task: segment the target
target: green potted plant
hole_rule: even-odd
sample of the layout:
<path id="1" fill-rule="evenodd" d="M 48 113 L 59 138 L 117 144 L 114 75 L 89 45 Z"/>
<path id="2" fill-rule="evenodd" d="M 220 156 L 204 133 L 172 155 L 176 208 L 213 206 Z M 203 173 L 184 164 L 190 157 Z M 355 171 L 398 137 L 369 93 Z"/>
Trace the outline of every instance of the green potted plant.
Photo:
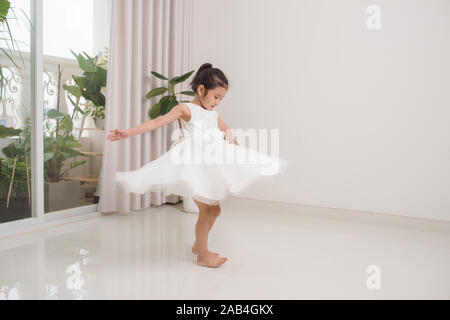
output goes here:
<path id="1" fill-rule="evenodd" d="M 59 100 L 61 72 L 60 66 L 58 64 L 59 74 L 58 83 L 57 108 L 48 110 L 45 114 L 44 160 L 45 188 L 45 199 L 44 203 L 46 212 L 60 210 L 80 206 L 80 181 L 64 180 L 69 171 L 86 163 L 86 160 L 76 162 L 75 158 L 79 156 L 91 157 L 75 149 L 82 147 L 75 138 L 73 134 L 73 118 L 77 110 L 74 109 L 71 116 L 60 111 Z M 73 159 L 65 170 L 64 168 L 67 160 Z"/>
<path id="2" fill-rule="evenodd" d="M 147 93 L 146 98 L 149 99 L 168 93 L 168 95 L 161 97 L 159 101 L 150 108 L 148 115 L 152 120 L 158 117 L 166 114 L 172 110 L 172 108 L 180 103 L 187 102 L 191 101 L 178 101 L 177 94 L 185 95 L 195 97 L 195 93 L 191 90 L 175 93 L 175 86 L 186 81 L 195 71 L 195 69 L 185 74 L 169 79 L 163 75 L 154 71 L 150 72 L 156 77 L 162 80 L 168 81 L 167 87 L 161 87 L 155 88 L 151 90 Z M 187 197 L 183 197 L 183 210 L 189 212 L 198 212 L 198 208 L 192 198 Z M 182 127 L 180 119 L 178 119 L 179 128 L 181 129 Z"/>
<path id="3" fill-rule="evenodd" d="M 97 128 L 104 128 L 105 110 L 105 104 L 106 100 L 105 95 L 107 76 L 107 70 L 103 66 L 107 64 L 106 55 L 101 53 L 92 59 L 86 52 L 83 52 L 84 56 L 81 54 L 77 54 L 71 51 L 76 58 L 79 66 L 83 71 L 82 76 L 72 76 L 75 83 L 74 85 L 68 85 L 64 84 L 63 88 L 76 98 L 76 102 L 69 97 L 70 101 L 78 111 L 84 115 L 89 115 L 93 118 Z M 83 97 L 88 103 L 84 111 L 80 107 L 80 98 Z M 107 52 L 107 47 L 104 51 Z"/>
<path id="4" fill-rule="evenodd" d="M 0 125 L 0 138 L 19 137 L 18 141 L 10 144 L 1 150 L 4 157 L 0 157 L 0 206 L 2 214 L 0 216 L 0 222 L 4 222 L 16 220 L 31 216 L 31 195 L 30 174 L 31 170 L 30 155 L 30 139 L 31 135 L 30 130 L 30 119 L 27 118 L 24 130 L 7 127 Z"/>
<path id="5" fill-rule="evenodd" d="M 180 103 L 187 102 L 191 101 L 178 101 L 176 94 L 179 94 L 191 96 L 195 96 L 195 94 L 192 90 L 175 93 L 175 85 L 179 84 L 187 80 L 195 71 L 194 70 L 181 76 L 175 77 L 169 80 L 168 78 L 154 71 L 151 72 L 154 76 L 160 79 L 165 80 L 169 82 L 167 87 L 161 87 L 155 88 L 151 90 L 147 93 L 146 98 L 149 99 L 163 94 L 167 92 L 169 94 L 159 99 L 157 103 L 153 105 L 150 109 L 148 114 L 151 119 L 154 119 L 158 117 L 166 114 L 171 111 L 172 108 Z M 178 121 L 179 125 L 181 129 L 181 123 L 179 118 Z"/>

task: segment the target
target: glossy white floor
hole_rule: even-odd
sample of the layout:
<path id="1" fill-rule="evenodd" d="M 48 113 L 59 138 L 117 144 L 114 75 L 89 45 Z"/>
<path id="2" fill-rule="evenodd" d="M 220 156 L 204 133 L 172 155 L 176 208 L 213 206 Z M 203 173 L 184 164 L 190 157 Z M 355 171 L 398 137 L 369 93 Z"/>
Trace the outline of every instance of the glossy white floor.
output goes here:
<path id="1" fill-rule="evenodd" d="M 0 239 L 0 299 L 450 299 L 450 223 L 350 211 L 284 204 L 235 198 L 230 198 L 222 203 L 222 212 L 211 232 L 209 247 L 230 259 L 218 269 L 197 266 L 190 252 L 194 237 L 196 215 L 183 212 L 175 205 L 166 205 L 128 214 L 111 214 L 61 226 Z M 368 289 L 367 279 L 376 275 L 367 273 L 369 265 L 379 266 L 380 289 Z"/>

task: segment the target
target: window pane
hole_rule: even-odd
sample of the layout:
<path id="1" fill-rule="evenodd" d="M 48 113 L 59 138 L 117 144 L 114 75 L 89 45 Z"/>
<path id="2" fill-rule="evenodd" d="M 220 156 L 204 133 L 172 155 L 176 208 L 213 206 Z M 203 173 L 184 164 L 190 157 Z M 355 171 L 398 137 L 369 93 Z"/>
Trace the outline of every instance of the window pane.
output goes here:
<path id="1" fill-rule="evenodd" d="M 32 194 L 31 171 L 31 143 L 33 134 L 31 130 L 32 117 L 31 94 L 30 58 L 34 51 L 31 47 L 30 35 L 31 25 L 30 0 L 16 0 L 10 2 L 10 7 L 1 13 L 2 17 L 7 16 L 0 21 L 0 135 L 0 223 L 13 221 L 31 217 Z M 1 7 L 3 11 L 3 4 L 9 3 L 3 0 Z"/>
<path id="2" fill-rule="evenodd" d="M 104 131 L 103 129 L 105 102 L 107 52 L 109 38 L 110 0 L 43 0 L 44 42 L 44 174 L 44 204 L 46 213 L 98 203 L 98 178 L 101 166 Z"/>

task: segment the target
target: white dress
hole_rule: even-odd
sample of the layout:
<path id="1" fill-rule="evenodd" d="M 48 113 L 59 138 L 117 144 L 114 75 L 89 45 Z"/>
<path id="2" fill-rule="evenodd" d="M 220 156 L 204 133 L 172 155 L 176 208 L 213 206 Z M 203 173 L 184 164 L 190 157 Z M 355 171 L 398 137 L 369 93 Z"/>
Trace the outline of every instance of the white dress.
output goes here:
<path id="1" fill-rule="evenodd" d="M 252 184 L 258 177 L 267 176 L 274 176 L 285 171 L 289 161 L 253 149 L 233 144 L 224 139 L 225 133 L 218 128 L 218 114 L 216 110 L 209 110 L 192 103 L 187 103 L 191 113 L 191 118 L 189 122 L 181 121 L 183 130 L 176 129 L 171 139 L 179 138 L 168 151 L 139 169 L 125 172 L 116 172 L 115 180 L 125 191 L 138 194 L 142 194 L 152 191 L 163 191 L 167 195 L 174 194 L 186 197 L 192 197 L 198 201 L 213 205 L 224 199 L 230 194 L 237 195 Z"/>

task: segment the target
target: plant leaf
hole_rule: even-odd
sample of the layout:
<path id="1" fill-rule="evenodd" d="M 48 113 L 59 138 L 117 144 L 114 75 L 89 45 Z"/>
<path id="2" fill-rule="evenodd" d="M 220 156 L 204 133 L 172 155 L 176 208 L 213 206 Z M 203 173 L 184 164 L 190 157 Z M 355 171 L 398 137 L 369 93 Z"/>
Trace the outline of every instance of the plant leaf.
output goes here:
<path id="1" fill-rule="evenodd" d="M 79 99 L 82 95 L 82 89 L 80 87 L 76 86 L 69 86 L 65 84 L 62 85 L 63 89 L 67 91 L 74 96 Z"/>
<path id="2" fill-rule="evenodd" d="M 161 109 L 160 114 L 161 116 L 165 115 L 168 111 L 169 101 L 167 100 L 163 100 L 165 101 L 160 101 L 161 105 Z"/>
<path id="3" fill-rule="evenodd" d="M 77 77 L 73 75 L 72 77 L 77 86 L 81 88 L 79 89 L 84 89 L 85 87 L 84 82 L 84 78 L 82 77 Z"/>
<path id="4" fill-rule="evenodd" d="M 65 116 L 65 114 L 60 112 L 56 109 L 50 109 L 47 113 L 47 117 L 51 119 L 63 119 Z"/>
<path id="5" fill-rule="evenodd" d="M 161 105 L 160 103 L 156 103 L 151 109 L 149 112 L 149 117 L 152 119 L 154 119 L 160 116 L 161 109 Z"/>
<path id="6" fill-rule="evenodd" d="M 74 149 L 70 148 L 69 148 L 65 150 L 66 156 L 67 157 L 66 159 L 78 156 L 91 157 L 93 156 L 89 155 L 88 155 Z"/>
<path id="7" fill-rule="evenodd" d="M 177 84 L 183 82 L 189 78 L 195 71 L 196 70 L 193 70 L 181 76 L 175 77 L 170 80 L 170 83 Z"/>
<path id="8" fill-rule="evenodd" d="M 62 121 L 61 123 L 61 127 L 65 129 L 67 133 L 68 131 L 69 133 L 73 131 L 73 122 L 70 116 L 66 115 Z"/>
<path id="9" fill-rule="evenodd" d="M 10 8 L 10 2 L 7 0 L 3 0 L 1 1 L 0 2 L 0 19 L 3 20 L 5 19 L 7 15 Z"/>
<path id="10" fill-rule="evenodd" d="M 99 92 L 101 88 L 101 85 L 98 80 L 95 73 L 91 72 L 87 73 L 85 73 L 84 82 L 86 91 L 93 93 Z"/>
<path id="11" fill-rule="evenodd" d="M 85 160 L 81 160 L 83 161 L 74 161 L 70 163 L 70 169 L 73 169 L 86 163 L 87 161 Z"/>
<path id="12" fill-rule="evenodd" d="M 71 51 L 76 58 L 78 62 L 79 67 L 84 71 L 86 72 L 90 72 L 94 73 L 96 71 L 96 67 L 94 63 L 89 59 L 87 59 L 80 54 L 75 54 L 72 49 Z"/>
<path id="13" fill-rule="evenodd" d="M 146 98 L 149 99 L 156 96 L 160 95 L 168 91 L 168 88 L 164 87 L 160 87 L 158 88 L 152 89 L 148 94 L 147 92 Z"/>
<path id="14" fill-rule="evenodd" d="M 164 76 L 154 71 L 151 72 L 151 73 L 158 78 L 163 80 L 167 80 L 169 79 Z"/>
<path id="15" fill-rule="evenodd" d="M 17 136 L 21 134 L 23 130 L 19 129 L 15 129 L 10 127 L 6 127 L 2 125 L 0 125 L 0 138 L 3 138 Z"/>
<path id="16" fill-rule="evenodd" d="M 6 147 L 2 149 L 3 154 L 8 158 L 15 158 L 17 154 L 18 155 L 20 156 L 24 154 L 22 150 L 16 147 L 17 146 L 13 143 L 12 143 Z"/>
<path id="17" fill-rule="evenodd" d="M 190 96 L 195 96 L 195 95 L 194 91 L 184 91 L 179 93 L 182 94 Z"/>
<path id="18" fill-rule="evenodd" d="M 78 148 L 82 147 L 82 145 L 76 141 L 66 140 L 66 148 Z"/>
<path id="19" fill-rule="evenodd" d="M 163 115 L 164 115 L 171 111 L 172 108 L 178 104 L 178 103 L 177 99 L 171 96 L 168 96 L 168 99 L 164 100 L 161 104 L 161 110 L 160 114 Z"/>
<path id="20" fill-rule="evenodd" d="M 97 66 L 96 74 L 96 78 L 101 87 L 106 87 L 107 83 L 107 70 L 103 68 Z"/>

